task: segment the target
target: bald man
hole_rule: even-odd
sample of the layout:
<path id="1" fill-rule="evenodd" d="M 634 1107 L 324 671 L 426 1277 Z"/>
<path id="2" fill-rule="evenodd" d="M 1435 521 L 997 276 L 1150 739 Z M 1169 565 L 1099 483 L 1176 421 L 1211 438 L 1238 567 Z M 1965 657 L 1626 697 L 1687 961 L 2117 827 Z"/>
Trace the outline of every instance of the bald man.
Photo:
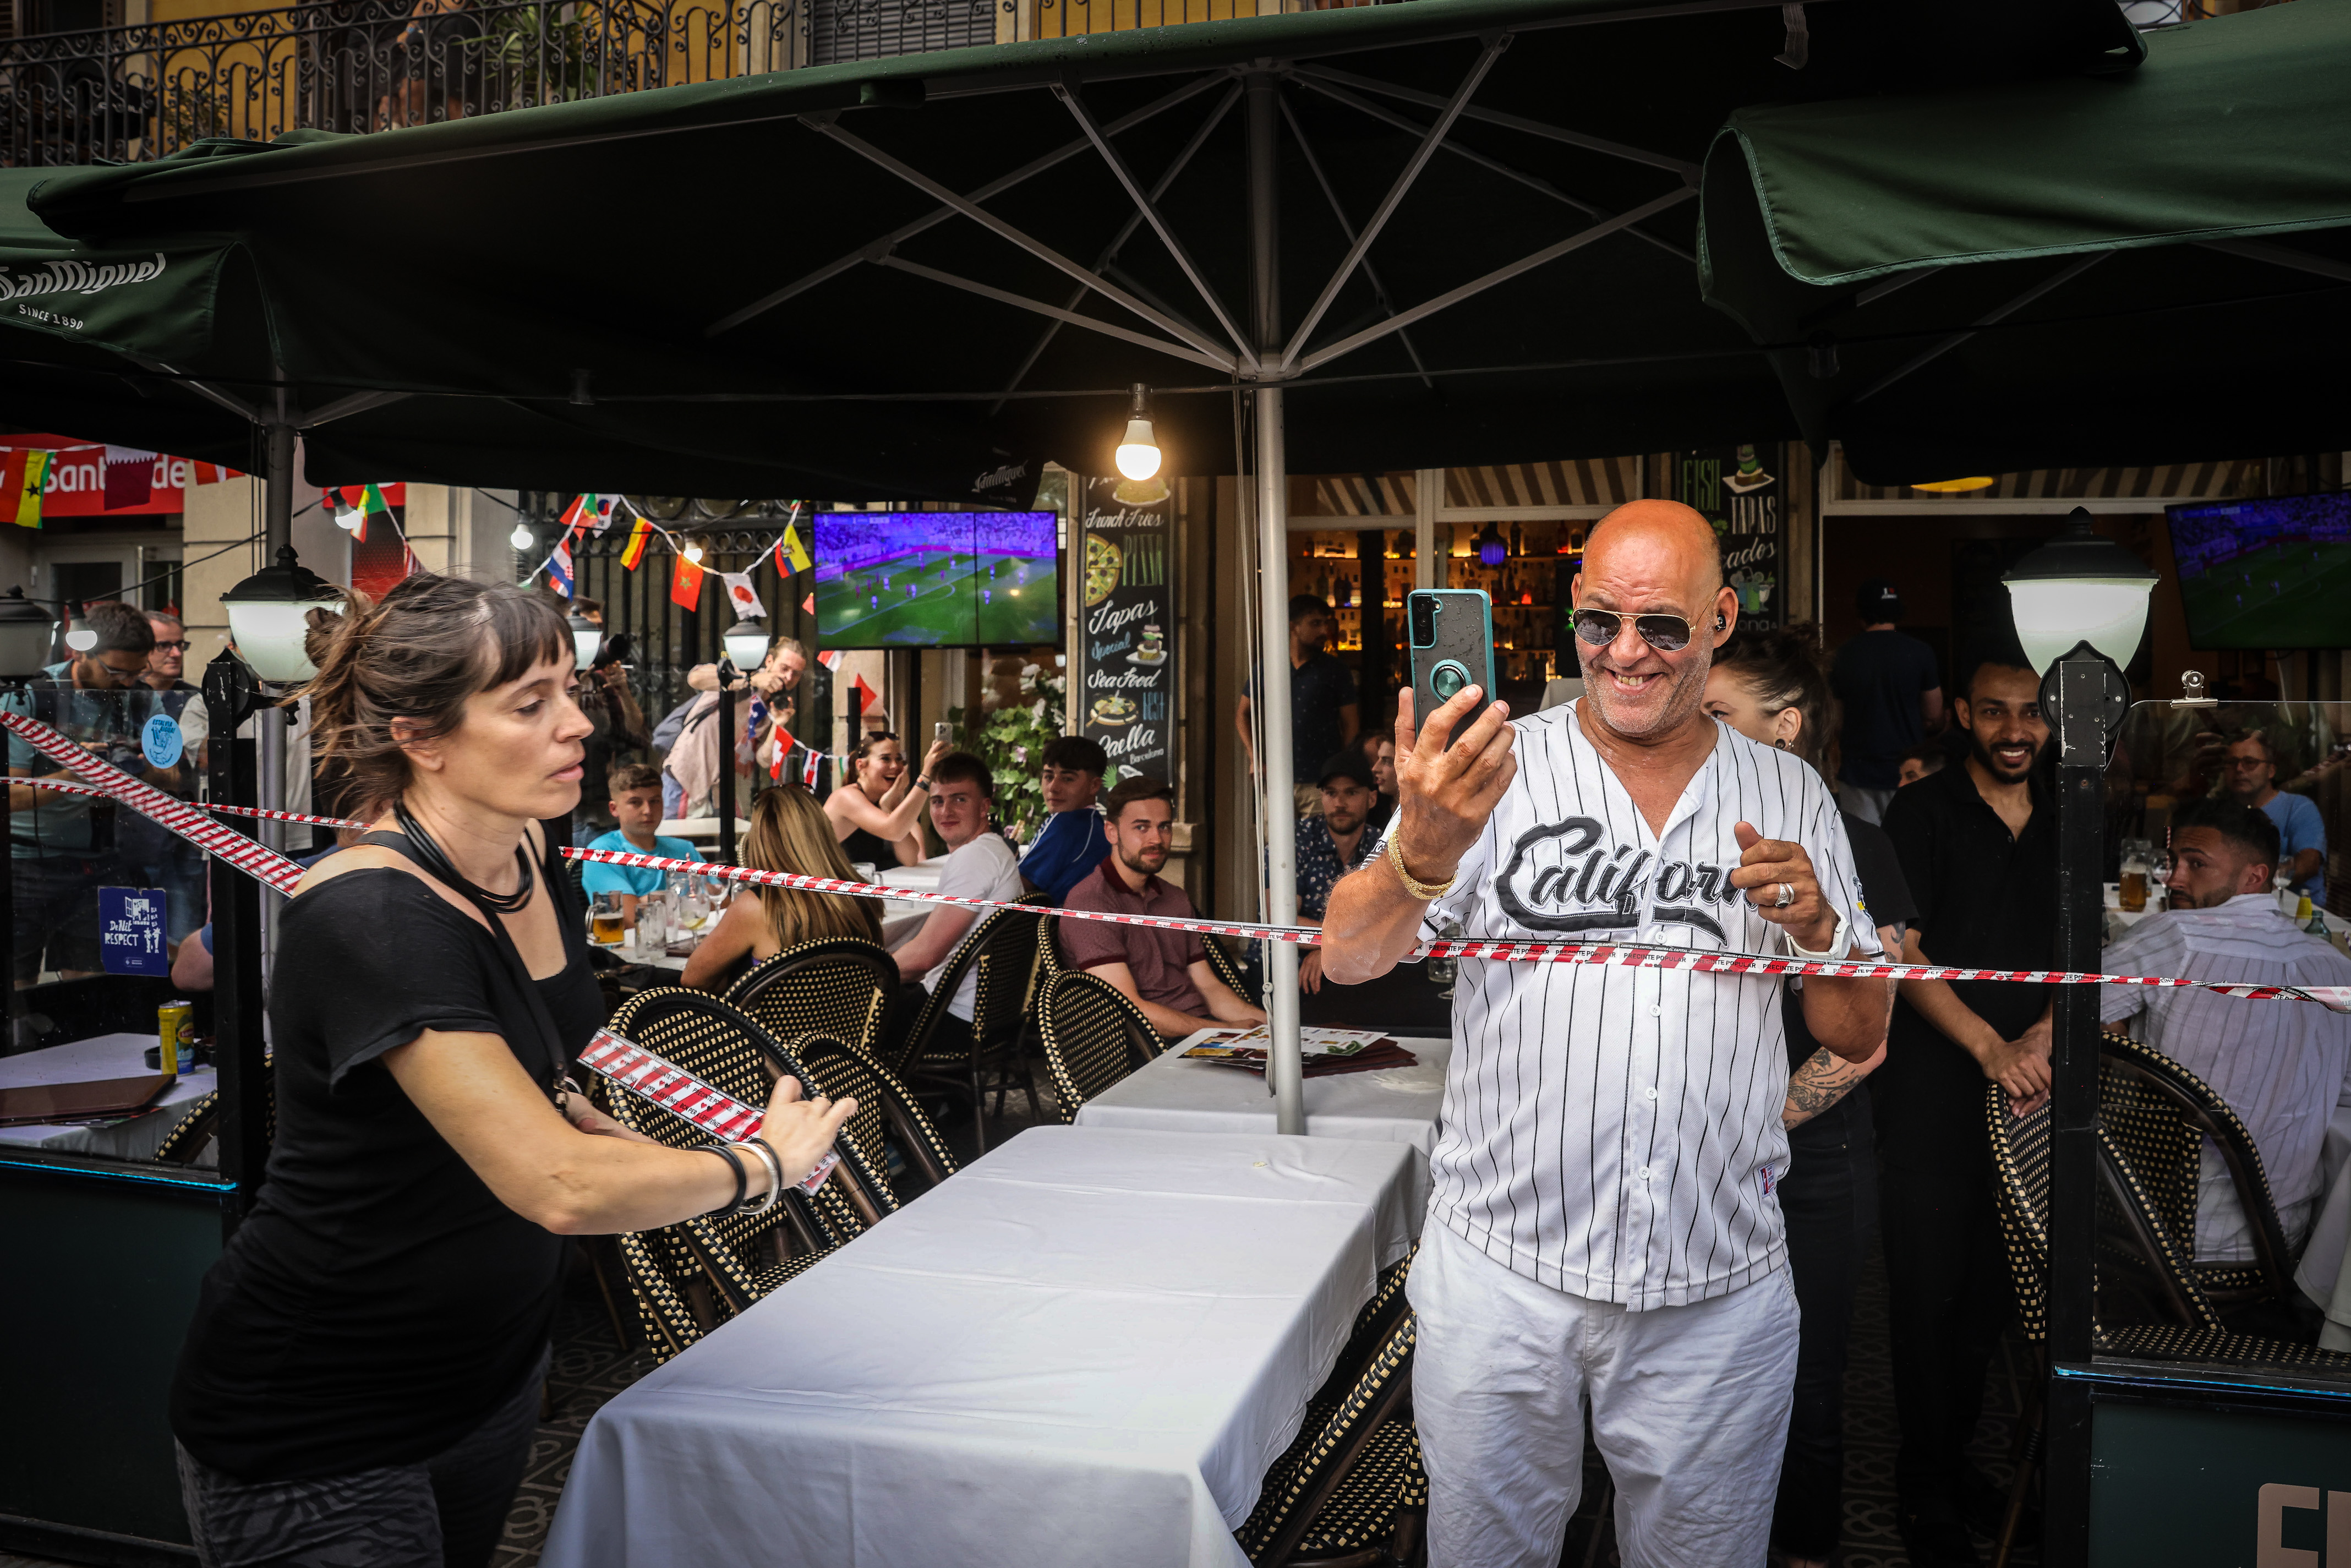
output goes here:
<path id="1" fill-rule="evenodd" d="M 1425 1238 L 1407 1288 L 1419 1319 L 1414 1402 L 1431 1484 L 1432 1568 L 1553 1568 L 1579 1492 L 1585 1408 L 1616 1486 L 1619 1551 L 1629 1568 L 1763 1564 L 1797 1358 L 1798 1314 L 1774 1186 L 1789 1159 L 1781 1115 L 1788 1079 L 1779 978 L 1660 969 L 1462 959 L 1455 994 L 1451 1057 Z M 1710 525 L 1687 506 L 1646 500 L 1618 508 L 1594 530 L 1572 593 L 1583 696 L 1516 722 L 1498 702 L 1447 748 L 1418 746 L 1408 692 L 1395 727 L 1399 807 L 1377 858 L 1335 884 L 1322 944 L 1329 980 L 1360 984 L 1443 929 L 1500 940 L 1590 940 L 1842 958 L 1880 951 L 1829 786 L 1794 755 L 1758 746 L 1703 713 L 1707 671 L 1738 615 Z M 1883 1042 L 1893 996 L 1889 982 L 1813 978 L 1801 990 L 1804 1021 L 1832 1053 L 1860 1062 Z M 1473 686 L 1427 716 L 1442 736 L 1481 698 Z"/>

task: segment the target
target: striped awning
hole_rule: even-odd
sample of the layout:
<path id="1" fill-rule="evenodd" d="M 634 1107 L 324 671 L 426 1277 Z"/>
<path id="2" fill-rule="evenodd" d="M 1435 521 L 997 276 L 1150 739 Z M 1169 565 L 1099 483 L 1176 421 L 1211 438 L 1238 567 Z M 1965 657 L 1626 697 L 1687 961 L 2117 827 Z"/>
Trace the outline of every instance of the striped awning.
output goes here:
<path id="1" fill-rule="evenodd" d="M 1641 458 L 1628 455 L 1446 469 L 1443 507 L 1449 512 L 1536 507 L 1615 506 L 1640 495 Z M 1406 523 L 1416 515 L 1418 478 L 1412 470 L 1358 476 L 1292 476 L 1290 508 L 1293 517 L 1395 517 Z"/>
<path id="2" fill-rule="evenodd" d="M 1996 476 L 1991 486 L 1961 492 L 1929 491 L 1906 486 L 1873 486 L 1857 482 L 1844 462 L 1841 451 L 1831 466 L 1829 498 L 1840 501 L 1970 502 L 1989 499 L 2106 500 L 2147 498 L 2152 510 L 2168 502 L 2223 498 L 2263 492 L 2264 467 L 2259 459 L 2127 467 L 2063 468 L 2024 471 Z"/>

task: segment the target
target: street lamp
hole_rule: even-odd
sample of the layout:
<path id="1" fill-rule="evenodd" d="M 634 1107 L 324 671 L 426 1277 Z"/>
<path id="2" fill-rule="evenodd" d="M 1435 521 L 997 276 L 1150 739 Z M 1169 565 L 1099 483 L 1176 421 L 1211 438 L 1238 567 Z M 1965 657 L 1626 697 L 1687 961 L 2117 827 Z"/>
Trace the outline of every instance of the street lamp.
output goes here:
<path id="1" fill-rule="evenodd" d="M 1149 480 L 1160 473 L 1163 457 L 1149 414 L 1149 392 L 1145 383 L 1133 383 L 1131 414 L 1123 437 L 1113 456 L 1119 473 L 1131 481 Z"/>
<path id="2" fill-rule="evenodd" d="M 723 643 L 727 659 L 738 673 L 758 669 L 766 659 L 770 635 L 768 622 L 763 618 L 746 618 L 738 621 L 724 636 Z"/>
<path id="3" fill-rule="evenodd" d="M 25 597 L 21 587 L 11 587 L 0 600 L 0 683 L 21 683 L 40 679 L 48 662 L 55 628 L 48 612 Z"/>
<path id="4" fill-rule="evenodd" d="M 2042 674 L 2040 707 L 2056 739 L 2057 921 L 2055 969 L 2086 973 L 2099 968 L 2105 815 L 2104 777 L 2109 750 L 2128 710 L 2130 693 L 2120 666 L 2135 654 L 2143 638 L 2155 574 L 2127 549 L 2094 533 L 2086 509 L 2076 507 L 2059 534 L 2005 574 L 2018 637 L 2034 670 Z M 2090 1416 L 2087 1393 L 2065 1370 L 2088 1367 L 2093 1354 L 2095 1191 L 2098 1180 L 2099 1018 L 2093 988 L 2059 984 L 2053 998 L 2049 1248 L 2048 1514 L 2043 1537 L 2063 1556 L 2085 1549 Z"/>
<path id="5" fill-rule="evenodd" d="M 574 642 L 576 671 L 584 673 L 590 668 L 601 649 L 604 636 L 604 629 L 575 610 L 567 618 L 567 624 Z"/>
<path id="6" fill-rule="evenodd" d="M 734 714 L 734 685 L 747 669 L 757 670 L 764 664 L 769 643 L 768 623 L 757 617 L 738 620 L 722 637 L 722 656 L 716 668 L 718 713 L 723 755 L 716 807 L 719 833 L 719 859 L 732 864 L 736 859 L 734 763 L 733 757 Z"/>
<path id="7" fill-rule="evenodd" d="M 287 684 L 306 680 L 317 674 L 305 650 L 308 613 L 314 609 L 341 610 L 344 603 L 344 592 L 299 564 L 296 552 L 290 546 L 278 549 L 276 563 L 251 576 L 221 596 L 239 654 L 261 680 Z"/>

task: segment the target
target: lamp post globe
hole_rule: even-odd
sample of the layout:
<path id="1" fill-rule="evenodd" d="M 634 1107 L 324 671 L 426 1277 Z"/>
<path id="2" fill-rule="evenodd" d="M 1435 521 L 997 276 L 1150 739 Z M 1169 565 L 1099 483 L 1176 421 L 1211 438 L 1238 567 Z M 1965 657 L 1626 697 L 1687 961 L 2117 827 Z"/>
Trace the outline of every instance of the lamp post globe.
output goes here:
<path id="1" fill-rule="evenodd" d="M 725 633 L 723 643 L 727 659 L 738 672 L 757 671 L 766 660 L 769 641 L 768 624 L 764 619 L 749 618 L 739 621 Z"/>
<path id="2" fill-rule="evenodd" d="M 46 609 L 25 598 L 21 587 L 11 587 L 0 600 L 0 681 L 27 682 L 40 678 L 48 660 L 54 636 L 54 622 Z"/>
<path id="3" fill-rule="evenodd" d="M 292 547 L 280 547 L 275 564 L 251 576 L 222 596 L 237 651 L 259 679 L 287 684 L 308 679 L 317 673 L 305 650 L 308 613 L 314 609 L 341 610 L 346 602 L 343 591 L 300 565 Z"/>
<path id="4" fill-rule="evenodd" d="M 575 670 L 583 673 L 590 669 L 601 648 L 604 636 L 603 629 L 575 610 L 567 618 L 567 624 L 575 643 Z"/>
<path id="5" fill-rule="evenodd" d="M 2085 642 L 2120 668 L 2128 664 L 2145 635 L 2151 591 L 2159 575 L 2125 547 L 2095 533 L 2088 510 L 2076 507 L 2057 536 L 2020 560 L 2002 579 L 2009 591 L 2014 622 L 2022 649 L 2036 674 L 2045 675 L 2051 665 Z"/>

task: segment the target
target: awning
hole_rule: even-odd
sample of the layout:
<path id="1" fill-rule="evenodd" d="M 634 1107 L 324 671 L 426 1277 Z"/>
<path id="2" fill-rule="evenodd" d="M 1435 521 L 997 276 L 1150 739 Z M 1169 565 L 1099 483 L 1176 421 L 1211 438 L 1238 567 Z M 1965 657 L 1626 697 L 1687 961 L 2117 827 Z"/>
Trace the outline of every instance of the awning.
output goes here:
<path id="1" fill-rule="evenodd" d="M 1928 94 L 1741 109 L 1706 157 L 1699 258 L 1704 294 L 1768 349 L 1809 440 L 1842 439 L 1857 472 L 1882 484 L 2070 465 L 2131 465 L 2340 447 L 2351 427 L 2351 379 L 2342 371 L 2351 293 L 2351 5 L 2311 0 L 2155 31 L 2140 69 L 2114 77 L 2047 78 Z"/>

